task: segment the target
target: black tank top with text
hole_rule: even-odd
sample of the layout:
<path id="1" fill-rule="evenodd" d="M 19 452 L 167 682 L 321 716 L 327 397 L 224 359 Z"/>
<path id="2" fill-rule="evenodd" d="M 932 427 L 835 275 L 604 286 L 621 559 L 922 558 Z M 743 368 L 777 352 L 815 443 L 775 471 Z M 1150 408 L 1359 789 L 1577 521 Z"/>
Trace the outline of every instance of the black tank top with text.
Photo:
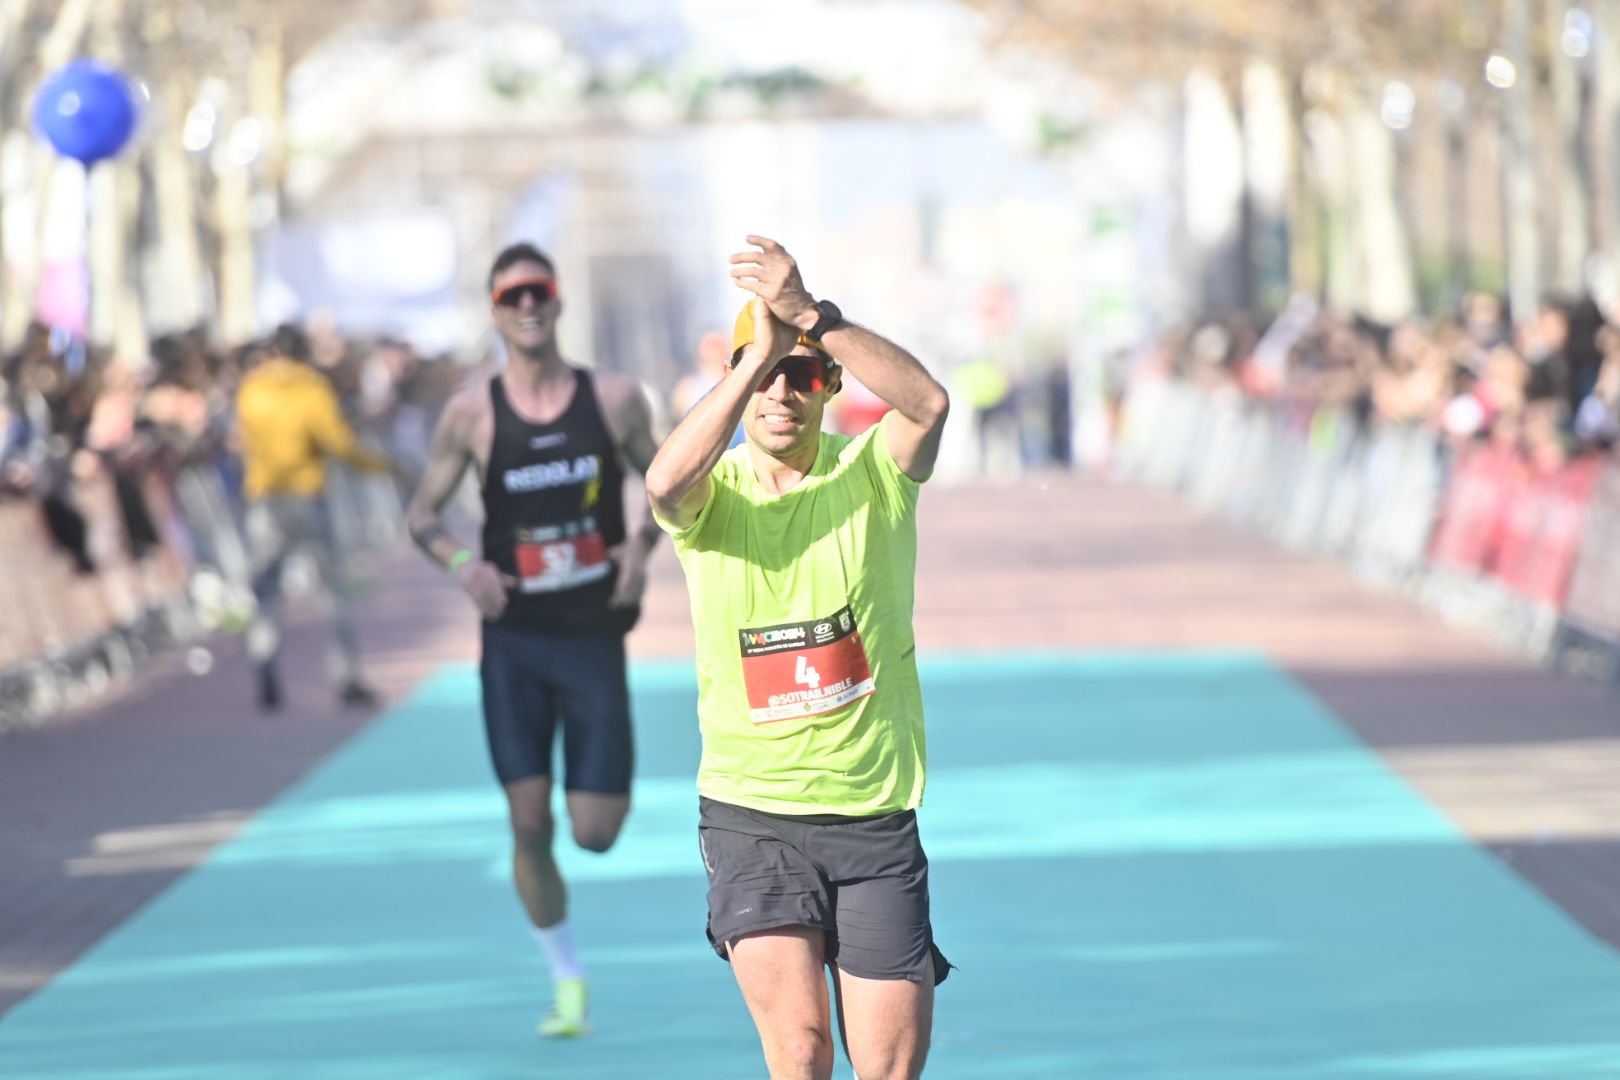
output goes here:
<path id="1" fill-rule="evenodd" d="M 519 416 L 510 405 L 499 375 L 489 382 L 495 431 L 482 490 L 485 514 L 482 538 L 484 558 L 518 581 L 496 626 L 559 631 L 628 632 L 638 617 L 639 609 L 608 607 L 619 573 L 606 552 L 626 539 L 623 493 L 624 470 L 597 399 L 590 374 L 573 368 L 577 380 L 570 404 L 553 423 L 534 424 Z"/>

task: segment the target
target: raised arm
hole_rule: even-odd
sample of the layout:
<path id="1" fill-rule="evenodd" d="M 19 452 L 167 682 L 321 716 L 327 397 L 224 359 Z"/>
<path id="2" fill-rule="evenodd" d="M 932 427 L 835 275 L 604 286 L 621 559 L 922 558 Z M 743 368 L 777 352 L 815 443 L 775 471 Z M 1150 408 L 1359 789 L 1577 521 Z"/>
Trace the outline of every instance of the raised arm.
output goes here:
<path id="1" fill-rule="evenodd" d="M 709 496 L 710 474 L 729 444 L 753 391 L 767 370 L 791 350 L 798 335 L 772 317 L 763 300 L 755 299 L 756 341 L 745 347 L 737 365 L 682 418 L 659 449 L 645 474 L 650 503 L 660 518 L 680 529 L 696 522 Z"/>
<path id="2" fill-rule="evenodd" d="M 948 393 L 909 352 L 878 334 L 845 320 L 823 332 L 821 340 L 827 351 L 878 397 L 893 407 L 896 417 L 884 424 L 888 448 L 898 467 L 915 481 L 925 481 L 933 471 L 949 406 Z M 749 235 L 746 240 L 762 250 L 732 255 L 734 281 L 765 301 L 775 317 L 802 334 L 810 332 L 823 315 L 803 283 L 795 260 L 778 242 L 764 236 Z"/>
<path id="3" fill-rule="evenodd" d="M 881 399 L 893 407 L 894 413 L 883 425 L 889 451 L 900 470 L 918 483 L 927 480 L 933 472 L 949 407 L 947 392 L 909 352 L 873 331 L 845 321 L 823 335 L 823 344 L 857 379 Z"/>

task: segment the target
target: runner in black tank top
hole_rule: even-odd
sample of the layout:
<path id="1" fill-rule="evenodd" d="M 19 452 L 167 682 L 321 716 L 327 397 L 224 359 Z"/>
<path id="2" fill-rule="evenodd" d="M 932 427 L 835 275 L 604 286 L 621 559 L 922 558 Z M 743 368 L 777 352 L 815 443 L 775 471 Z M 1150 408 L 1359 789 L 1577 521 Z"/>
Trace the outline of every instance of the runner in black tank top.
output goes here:
<path id="1" fill-rule="evenodd" d="M 551 423 L 537 424 L 523 419 L 511 408 L 500 376 L 489 382 L 495 429 L 482 491 L 485 513 L 482 540 L 484 558 L 519 581 L 504 612 L 493 624 L 504 629 L 627 633 L 639 618 L 639 607 L 609 607 L 619 571 L 606 552 L 626 540 L 623 493 L 624 471 L 587 371 L 575 368 L 575 391 L 564 413 Z"/>
<path id="2" fill-rule="evenodd" d="M 643 499 L 644 521 L 626 520 L 623 477 L 630 468 L 644 475 L 658 447 L 644 389 L 627 374 L 582 370 L 563 359 L 555 331 L 562 307 L 555 264 L 542 250 L 521 241 L 502 249 L 489 270 L 490 317 L 509 363 L 503 376 L 489 383 L 476 382 L 456 392 L 436 424 L 431 448 L 407 516 L 412 537 L 432 560 L 454 576 L 480 617 L 482 708 L 493 770 L 507 799 L 514 885 L 554 982 L 555 998 L 537 1028 L 544 1037 L 575 1037 L 588 1030 L 586 971 L 573 941 L 567 887 L 553 851 L 555 839 L 570 836 L 577 848 L 600 853 L 613 847 L 629 811 L 634 752 L 625 634 L 636 621 L 657 528 Z M 457 537 L 443 517 L 470 468 L 479 470 L 485 517 L 481 558 Z M 516 408 L 559 412 L 549 424 L 528 423 Z M 557 812 L 556 787 L 563 789 L 566 820 Z"/>

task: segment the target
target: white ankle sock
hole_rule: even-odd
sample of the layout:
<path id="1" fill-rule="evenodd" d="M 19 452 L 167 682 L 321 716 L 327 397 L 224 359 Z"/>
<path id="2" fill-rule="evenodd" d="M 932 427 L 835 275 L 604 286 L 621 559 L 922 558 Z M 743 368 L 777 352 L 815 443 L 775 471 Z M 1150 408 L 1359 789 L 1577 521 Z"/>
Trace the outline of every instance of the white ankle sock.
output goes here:
<path id="1" fill-rule="evenodd" d="M 554 981 L 566 978 L 583 976 L 585 971 L 577 956 L 569 923 L 566 919 L 546 928 L 533 927 L 533 932 L 548 960 Z"/>

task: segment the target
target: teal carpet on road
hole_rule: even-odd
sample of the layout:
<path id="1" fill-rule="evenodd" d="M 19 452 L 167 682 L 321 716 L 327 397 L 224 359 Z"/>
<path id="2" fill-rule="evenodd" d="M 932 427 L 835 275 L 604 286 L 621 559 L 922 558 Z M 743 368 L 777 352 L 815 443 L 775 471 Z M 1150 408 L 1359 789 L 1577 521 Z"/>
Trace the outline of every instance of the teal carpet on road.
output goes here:
<path id="1" fill-rule="evenodd" d="M 1055 654 L 943 656 L 924 666 L 932 773 L 921 830 L 932 859 L 936 936 L 959 969 L 940 990 L 929 1078 L 1196 1080 L 1620 1077 L 1620 958 L 1454 830 L 1290 678 L 1252 654 Z M 563 847 L 578 936 L 593 979 L 594 1036 L 574 1043 L 543 1043 L 531 1031 L 549 996 L 546 977 L 509 885 L 503 808 L 484 756 L 474 671 L 444 669 L 265 810 L 234 839 L 0 1022 L 0 1077 L 51 1080 L 102 1078 L 502 1078 L 743 1080 L 765 1076 L 753 1030 L 728 972 L 703 941 L 704 881 L 695 838 L 695 690 L 687 664 L 638 665 L 633 673 L 639 755 L 635 810 L 619 846 L 602 857 Z"/>

